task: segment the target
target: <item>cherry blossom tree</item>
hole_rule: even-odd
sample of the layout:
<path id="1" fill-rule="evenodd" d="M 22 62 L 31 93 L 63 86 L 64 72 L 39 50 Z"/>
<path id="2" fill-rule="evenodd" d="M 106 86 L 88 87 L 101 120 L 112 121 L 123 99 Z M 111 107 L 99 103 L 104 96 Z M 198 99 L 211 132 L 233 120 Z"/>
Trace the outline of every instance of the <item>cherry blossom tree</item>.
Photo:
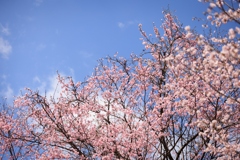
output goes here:
<path id="1" fill-rule="evenodd" d="M 74 82 L 72 78 L 58 75 L 58 80 L 61 86 L 61 91 L 59 97 L 48 97 L 28 88 L 25 94 L 16 98 L 14 105 L 0 112 L 0 156 L 15 159 L 27 158 L 40 159 L 169 159 L 238 159 L 240 154 L 240 69 L 239 36 L 240 32 L 239 23 L 239 1 L 208 0 L 203 2 L 210 4 L 207 13 L 207 18 L 217 27 L 226 23 L 234 23 L 236 27 L 229 29 L 226 35 L 213 34 L 208 36 L 198 34 L 188 26 L 184 26 L 169 12 L 164 12 L 164 20 L 160 30 L 154 26 L 154 36 L 145 33 L 140 23 L 139 28 L 145 50 L 140 56 L 132 54 L 130 59 L 121 58 L 116 55 L 99 60 L 99 63 L 94 72 L 85 82 Z"/>

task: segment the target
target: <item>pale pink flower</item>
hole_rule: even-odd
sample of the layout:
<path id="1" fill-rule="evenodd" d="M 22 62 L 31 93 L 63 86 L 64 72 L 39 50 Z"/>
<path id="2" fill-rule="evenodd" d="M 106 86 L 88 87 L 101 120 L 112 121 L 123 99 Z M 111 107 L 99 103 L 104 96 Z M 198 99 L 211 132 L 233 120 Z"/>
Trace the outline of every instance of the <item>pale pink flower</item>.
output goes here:
<path id="1" fill-rule="evenodd" d="M 215 8 L 216 6 L 216 4 L 214 3 L 210 3 L 210 7 L 212 8 Z"/>
<path id="2" fill-rule="evenodd" d="M 186 31 L 190 31 L 190 26 L 186 26 L 185 29 Z"/>
<path id="3" fill-rule="evenodd" d="M 234 29 L 230 28 L 232 29 L 229 29 L 228 36 L 229 34 L 229 39 L 234 39 L 236 35 Z"/>

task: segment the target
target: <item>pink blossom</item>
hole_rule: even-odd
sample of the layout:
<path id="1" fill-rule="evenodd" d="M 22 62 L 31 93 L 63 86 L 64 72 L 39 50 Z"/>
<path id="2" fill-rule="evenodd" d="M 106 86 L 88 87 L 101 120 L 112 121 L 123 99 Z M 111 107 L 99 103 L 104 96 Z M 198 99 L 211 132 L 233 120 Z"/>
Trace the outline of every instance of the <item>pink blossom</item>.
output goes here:
<path id="1" fill-rule="evenodd" d="M 190 26 L 186 26 L 185 29 L 186 31 L 190 31 Z"/>

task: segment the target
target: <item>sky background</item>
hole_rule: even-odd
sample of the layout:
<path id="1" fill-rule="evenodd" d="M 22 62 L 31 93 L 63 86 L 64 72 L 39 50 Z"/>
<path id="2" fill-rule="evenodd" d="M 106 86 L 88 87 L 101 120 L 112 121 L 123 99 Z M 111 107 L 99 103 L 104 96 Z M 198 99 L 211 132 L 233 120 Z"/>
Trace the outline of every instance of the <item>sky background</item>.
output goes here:
<path id="1" fill-rule="evenodd" d="M 140 39 L 141 35 L 138 29 L 138 24 L 141 23 L 144 29 L 148 34 L 153 33 L 153 21 L 158 28 L 161 23 L 163 9 L 170 8 L 183 24 L 185 26 L 189 25 L 193 28 L 195 27 L 200 32 L 203 30 L 197 21 L 192 21 L 192 17 L 203 17 L 203 13 L 207 6 L 195 0 L 112 0 L 33 0 L 0 0 L 0 96 L 5 97 L 11 102 L 14 96 L 18 96 L 25 87 L 44 92 L 52 93 L 57 84 L 56 75 L 58 70 L 60 74 L 73 77 L 75 81 L 83 81 L 86 76 L 91 75 L 98 59 L 109 55 L 111 56 L 118 52 L 120 56 L 128 58 L 131 53 L 140 54 L 144 48 Z"/>

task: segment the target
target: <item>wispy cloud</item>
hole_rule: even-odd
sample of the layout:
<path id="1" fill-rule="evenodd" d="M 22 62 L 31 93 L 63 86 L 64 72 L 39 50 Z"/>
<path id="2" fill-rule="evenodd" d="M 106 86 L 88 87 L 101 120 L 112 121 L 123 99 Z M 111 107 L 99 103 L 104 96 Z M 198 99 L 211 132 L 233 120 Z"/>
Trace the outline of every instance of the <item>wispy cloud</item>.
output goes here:
<path id="1" fill-rule="evenodd" d="M 10 105 L 13 102 L 14 98 L 14 91 L 11 86 L 7 78 L 7 75 L 4 74 L 0 76 L 0 98 L 4 98 L 6 99 L 6 103 L 7 101 Z"/>
<path id="2" fill-rule="evenodd" d="M 120 29 L 125 28 L 131 25 L 137 24 L 138 22 L 136 20 L 134 21 L 120 22 L 117 23 L 119 28 L 122 28 Z"/>
<path id="3" fill-rule="evenodd" d="M 40 78 L 37 76 L 36 75 L 33 79 L 34 82 L 41 83 Z"/>
<path id="4" fill-rule="evenodd" d="M 8 35 L 7 36 L 11 34 L 10 31 L 9 27 L 7 26 L 9 25 L 4 26 L 1 24 L 0 23 L 1 31 L 4 35 Z"/>
<path id="5" fill-rule="evenodd" d="M 5 98 L 5 100 L 6 98 L 8 102 L 11 102 L 13 100 L 14 96 L 14 92 L 10 85 L 8 84 L 5 89 L 1 90 L 0 93 L 1 97 Z"/>
<path id="6" fill-rule="evenodd" d="M 69 67 L 70 74 L 73 78 L 75 76 L 75 72 L 73 68 Z"/>
<path id="7" fill-rule="evenodd" d="M 59 75 L 55 74 L 51 76 L 50 76 L 43 80 L 42 80 L 37 76 L 34 77 L 33 80 L 34 83 L 37 83 L 37 87 L 36 87 L 39 92 L 41 95 L 45 95 L 45 93 L 48 100 L 49 100 L 53 98 L 56 100 L 56 99 L 60 97 L 60 92 L 62 91 L 61 86 L 58 81 L 58 76 Z M 62 73 L 61 75 L 63 75 Z"/>
<path id="8" fill-rule="evenodd" d="M 49 77 L 49 90 L 47 90 L 47 97 L 50 98 L 56 99 L 60 97 L 60 94 L 62 90 L 57 78 L 58 75 L 56 74 L 53 76 Z"/>
<path id="9" fill-rule="evenodd" d="M 2 76 L 1 74 L 1 78 L 3 79 L 4 82 L 7 78 L 8 77 L 4 74 Z"/>
<path id="10" fill-rule="evenodd" d="M 33 79 L 33 81 L 36 85 L 37 87 L 36 88 L 39 92 L 40 94 L 44 95 L 46 91 L 47 85 L 48 84 L 44 81 L 40 81 L 42 80 L 37 76 L 36 75 Z"/>
<path id="11" fill-rule="evenodd" d="M 118 27 L 120 28 L 124 28 L 125 26 L 125 24 L 121 22 L 118 22 Z"/>
<path id="12" fill-rule="evenodd" d="M 3 39 L 4 38 L 0 37 L 0 54 L 1 54 L 3 58 L 8 59 L 8 57 L 12 50 L 12 47 L 8 41 Z"/>
<path id="13" fill-rule="evenodd" d="M 8 85 L 6 90 L 5 94 L 4 94 L 6 98 L 10 100 L 11 99 L 13 99 L 14 94 L 13 89 L 9 86 L 11 85 Z"/>

